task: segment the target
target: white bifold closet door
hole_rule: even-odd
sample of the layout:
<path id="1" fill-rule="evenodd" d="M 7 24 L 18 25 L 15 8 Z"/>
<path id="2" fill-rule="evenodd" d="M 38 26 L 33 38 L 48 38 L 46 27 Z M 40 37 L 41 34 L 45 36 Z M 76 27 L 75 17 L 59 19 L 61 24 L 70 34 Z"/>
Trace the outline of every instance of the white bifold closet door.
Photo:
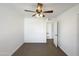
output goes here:
<path id="1" fill-rule="evenodd" d="M 29 43 L 46 43 L 46 18 L 25 18 L 24 21 L 24 42 Z"/>

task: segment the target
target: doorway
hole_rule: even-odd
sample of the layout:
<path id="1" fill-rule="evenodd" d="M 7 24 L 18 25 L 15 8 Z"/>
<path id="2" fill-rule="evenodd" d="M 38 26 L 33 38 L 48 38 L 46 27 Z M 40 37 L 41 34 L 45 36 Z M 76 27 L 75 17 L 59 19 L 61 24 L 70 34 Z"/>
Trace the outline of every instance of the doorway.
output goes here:
<path id="1" fill-rule="evenodd" d="M 52 35 L 53 29 L 53 27 L 52 22 L 47 22 L 46 29 L 46 38 L 49 39 L 53 39 L 53 33 Z"/>
<path id="2" fill-rule="evenodd" d="M 46 32 L 47 30 L 46 34 L 46 38 L 48 39 L 49 42 L 49 39 L 53 39 L 50 41 L 53 41 L 54 44 L 57 48 L 58 42 L 58 22 L 56 21 L 52 22 L 51 21 L 47 22 L 47 23 L 46 27 L 47 25 L 46 30 L 47 28 Z"/>

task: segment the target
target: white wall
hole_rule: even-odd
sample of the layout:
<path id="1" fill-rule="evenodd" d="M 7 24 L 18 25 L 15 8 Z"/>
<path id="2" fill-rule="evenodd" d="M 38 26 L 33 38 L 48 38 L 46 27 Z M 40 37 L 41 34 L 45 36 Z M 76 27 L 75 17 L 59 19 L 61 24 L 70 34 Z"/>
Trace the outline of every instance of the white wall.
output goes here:
<path id="1" fill-rule="evenodd" d="M 78 49 L 78 57 L 79 55 L 79 13 L 77 16 L 77 31 L 78 31 L 77 35 L 78 41 L 77 42 L 78 46 L 77 51 Z"/>
<path id="2" fill-rule="evenodd" d="M 42 18 L 30 17 L 32 18 L 25 17 L 24 22 L 24 42 L 27 43 L 46 43 L 46 18 Z"/>
<path id="3" fill-rule="evenodd" d="M 58 43 L 59 43 L 59 46 L 68 55 L 72 56 L 72 55 L 79 55 L 77 54 L 78 51 L 77 51 L 77 47 L 78 47 L 79 43 L 77 43 L 78 39 L 77 39 L 77 15 L 79 13 L 79 5 L 72 8 L 64 12 L 63 14 L 60 15 L 60 16 L 59 15 L 57 19 L 58 19 L 59 22 Z M 79 50 L 79 49 L 78 49 Z"/>
<path id="4" fill-rule="evenodd" d="M 24 41 L 22 40 L 24 39 L 23 36 L 24 38 L 23 33 L 23 19 L 21 15 L 9 4 L 0 4 L 0 55 L 4 55 L 2 56 L 7 55 L 12 55 L 18 47 L 22 45 Z"/>

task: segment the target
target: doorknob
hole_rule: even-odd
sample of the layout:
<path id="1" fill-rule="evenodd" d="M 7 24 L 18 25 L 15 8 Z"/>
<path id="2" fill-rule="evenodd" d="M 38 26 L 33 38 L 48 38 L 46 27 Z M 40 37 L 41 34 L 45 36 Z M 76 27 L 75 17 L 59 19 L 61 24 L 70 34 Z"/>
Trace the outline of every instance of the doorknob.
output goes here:
<path id="1" fill-rule="evenodd" d="M 50 33 L 45 33 L 48 34 Z"/>

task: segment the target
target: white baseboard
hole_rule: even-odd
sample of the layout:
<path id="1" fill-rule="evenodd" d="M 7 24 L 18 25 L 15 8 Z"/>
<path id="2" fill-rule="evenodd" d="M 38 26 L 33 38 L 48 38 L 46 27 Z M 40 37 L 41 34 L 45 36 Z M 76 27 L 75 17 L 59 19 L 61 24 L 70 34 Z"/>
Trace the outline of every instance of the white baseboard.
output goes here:
<path id="1" fill-rule="evenodd" d="M 18 47 L 14 50 L 13 51 L 10 55 L 11 57 L 16 50 L 17 52 L 17 49 L 21 47 L 24 43 L 21 44 L 18 45 L 20 46 L 16 46 Z"/>
<path id="2" fill-rule="evenodd" d="M 24 43 L 48 43 L 45 41 L 30 41 L 32 42 L 28 41 L 29 42 L 25 41 Z"/>
<path id="3" fill-rule="evenodd" d="M 57 46 L 60 48 L 68 57 L 68 55 L 64 49 L 59 45 Z"/>

